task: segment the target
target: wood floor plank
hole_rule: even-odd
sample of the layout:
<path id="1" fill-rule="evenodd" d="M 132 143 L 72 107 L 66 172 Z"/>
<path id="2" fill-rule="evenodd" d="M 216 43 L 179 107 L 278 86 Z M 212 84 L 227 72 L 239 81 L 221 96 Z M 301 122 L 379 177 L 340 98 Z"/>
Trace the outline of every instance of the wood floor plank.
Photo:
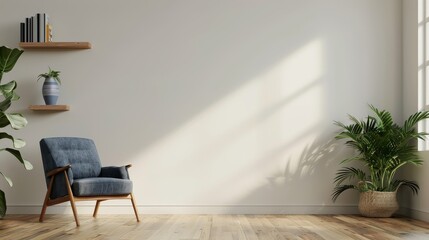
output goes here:
<path id="1" fill-rule="evenodd" d="M 0 221 L 0 239 L 14 239 L 18 240 L 25 239 L 37 240 L 46 239 L 94 239 L 105 240 L 114 239 L 127 240 L 131 239 L 156 240 L 290 240 L 308 240 L 341 239 L 366 240 L 371 239 L 396 240 L 400 239 L 413 240 L 429 239 L 429 223 L 406 218 L 366 218 L 355 215 L 144 215 L 141 222 L 136 222 L 133 215 L 101 215 L 94 219 L 91 215 L 80 215 L 81 227 L 76 226 L 72 215 L 47 215 L 43 223 L 38 223 L 38 215 L 9 215 Z"/>
<path id="2" fill-rule="evenodd" d="M 213 220 L 212 216 L 207 216 L 206 222 L 203 225 L 200 230 L 199 240 L 209 240 L 210 238 L 211 232 L 213 221 Z"/>
<path id="3" fill-rule="evenodd" d="M 266 229 L 267 235 L 271 238 L 269 239 L 278 240 L 287 240 L 287 239 L 276 227 L 270 220 L 271 217 L 269 216 L 264 216 L 266 217 L 257 218 L 260 220 L 262 227 L 262 228 Z"/>
<path id="4" fill-rule="evenodd" d="M 268 219 L 275 228 L 283 235 L 285 239 L 292 240 L 299 240 L 303 239 L 300 236 L 302 232 L 299 226 L 292 221 L 288 218 L 284 216 L 272 215 Z"/>
<path id="5" fill-rule="evenodd" d="M 249 240 L 258 240 L 258 237 L 254 231 L 248 219 L 248 216 L 244 215 L 239 215 L 238 217 L 237 215 L 237 220 L 243 233 L 244 237 L 244 239 Z"/>

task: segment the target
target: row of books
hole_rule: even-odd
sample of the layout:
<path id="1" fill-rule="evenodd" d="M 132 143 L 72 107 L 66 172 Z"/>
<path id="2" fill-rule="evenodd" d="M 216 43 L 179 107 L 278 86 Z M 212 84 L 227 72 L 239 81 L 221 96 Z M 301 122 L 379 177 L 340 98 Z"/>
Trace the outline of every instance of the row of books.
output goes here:
<path id="1" fill-rule="evenodd" d="M 20 23 L 20 42 L 52 42 L 52 27 L 49 21 L 48 15 L 44 13 L 37 13 L 37 15 L 26 18 L 25 21 Z"/>

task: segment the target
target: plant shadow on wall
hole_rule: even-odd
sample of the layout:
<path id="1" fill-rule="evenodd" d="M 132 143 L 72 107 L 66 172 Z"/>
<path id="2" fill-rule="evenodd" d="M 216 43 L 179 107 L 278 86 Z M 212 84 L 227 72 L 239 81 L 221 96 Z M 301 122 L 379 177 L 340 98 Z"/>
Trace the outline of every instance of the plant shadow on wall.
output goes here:
<path id="1" fill-rule="evenodd" d="M 332 176 L 330 169 L 337 164 L 336 159 L 338 145 L 331 137 L 323 139 L 316 140 L 312 143 L 307 145 L 302 151 L 301 155 L 296 159 L 297 163 L 294 164 L 293 158 L 289 158 L 283 173 L 284 174 L 286 190 L 288 185 L 295 184 L 294 188 L 301 185 L 300 182 L 308 186 L 315 186 L 311 190 L 311 194 L 328 197 L 330 193 L 325 191 L 332 184 L 328 176 Z M 305 191 L 295 191 L 297 195 L 308 194 Z M 326 184 L 326 188 L 322 186 Z M 304 196 L 308 198 L 312 196 Z"/>
<path id="2" fill-rule="evenodd" d="M 278 205 L 286 208 L 281 213 L 326 213 L 330 212 L 325 208 L 330 207 L 331 203 L 330 197 L 332 186 L 332 178 L 335 174 L 334 170 L 338 165 L 339 154 L 343 155 L 343 149 L 339 149 L 339 144 L 333 139 L 334 135 L 330 134 L 323 134 L 304 146 L 298 156 L 294 157 L 287 157 L 286 163 L 282 172 L 266 178 L 266 184 L 255 189 L 250 193 L 238 202 L 245 202 L 256 197 L 264 196 L 266 202 L 270 202 L 274 206 Z M 271 199 L 279 199 L 274 204 Z M 288 205 L 294 208 L 287 208 Z M 324 203 L 321 204 L 321 198 Z M 311 200 L 318 199 L 315 201 Z"/>

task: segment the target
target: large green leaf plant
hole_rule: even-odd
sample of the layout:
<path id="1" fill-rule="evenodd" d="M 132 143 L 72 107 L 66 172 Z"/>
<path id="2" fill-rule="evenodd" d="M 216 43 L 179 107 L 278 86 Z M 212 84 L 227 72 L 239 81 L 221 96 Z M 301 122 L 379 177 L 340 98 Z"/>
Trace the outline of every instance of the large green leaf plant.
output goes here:
<path id="1" fill-rule="evenodd" d="M 8 113 L 6 112 L 11 105 L 12 101 L 17 101 L 20 97 L 15 92 L 17 85 L 16 81 L 11 81 L 2 85 L 1 81 L 4 73 L 10 72 L 23 52 L 17 48 L 13 49 L 3 46 L 0 49 L 0 95 L 3 99 L 0 103 L 0 128 L 4 128 L 8 126 L 15 130 L 19 130 L 27 125 L 27 121 L 20 113 Z M 0 132 L 0 140 L 5 139 L 11 141 L 11 146 L 9 147 L 0 148 L 0 152 L 7 152 L 19 161 L 27 170 L 31 170 L 33 167 L 30 162 L 26 161 L 22 156 L 19 149 L 25 146 L 25 142 L 22 139 L 16 138 L 5 132 Z M 0 189 L 0 218 L 4 217 L 7 209 L 6 204 L 6 200 L 4 192 Z M 0 171 L 0 173 L 11 187 L 13 186 L 12 180 Z"/>
<path id="2" fill-rule="evenodd" d="M 351 124 L 347 125 L 340 122 L 334 123 L 341 128 L 341 132 L 335 137 L 338 139 L 346 139 L 345 144 L 356 151 L 356 155 L 346 159 L 340 163 L 344 163 L 358 161 L 363 164 L 363 169 L 350 166 L 341 168 L 337 173 L 334 182 L 336 185 L 332 194 L 333 202 L 337 199 L 341 193 L 349 189 L 354 189 L 360 192 L 372 191 L 393 192 L 397 191 L 399 187 L 404 186 L 408 187 L 417 195 L 419 188 L 417 182 L 401 179 L 394 178 L 398 170 L 405 165 L 421 165 L 422 161 L 417 153 L 415 141 L 417 139 L 425 140 L 426 132 L 416 132 L 415 127 L 419 121 L 429 118 L 429 111 L 424 111 L 416 112 L 407 119 L 402 126 L 394 123 L 391 114 L 385 110 L 380 110 L 370 104 L 371 109 L 374 114 L 373 116 L 369 116 L 364 120 L 360 120 L 350 115 Z"/>

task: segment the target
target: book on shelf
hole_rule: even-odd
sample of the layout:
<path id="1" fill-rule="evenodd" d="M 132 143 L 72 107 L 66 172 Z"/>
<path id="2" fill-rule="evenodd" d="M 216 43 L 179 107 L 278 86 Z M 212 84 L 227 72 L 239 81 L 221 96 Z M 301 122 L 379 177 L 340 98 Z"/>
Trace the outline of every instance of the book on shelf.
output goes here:
<path id="1" fill-rule="evenodd" d="M 33 23 L 34 17 L 30 17 L 29 20 L 30 20 L 29 29 L 30 38 L 30 42 L 33 42 Z"/>
<path id="2" fill-rule="evenodd" d="M 52 26 L 49 20 L 49 16 L 45 13 L 37 13 L 33 16 L 25 18 L 25 21 L 20 23 L 20 42 L 52 42 Z"/>
<path id="3" fill-rule="evenodd" d="M 41 42 L 46 42 L 46 14 L 44 13 L 42 14 L 41 15 L 41 21 L 40 30 L 41 38 Z"/>
<path id="4" fill-rule="evenodd" d="M 26 18 L 25 25 L 25 29 L 26 33 L 25 38 L 26 41 L 24 42 L 30 42 L 29 26 L 30 24 L 29 18 Z"/>
<path id="5" fill-rule="evenodd" d="M 26 23 L 22 22 L 20 24 L 20 42 L 25 42 L 25 24 Z"/>
<path id="6" fill-rule="evenodd" d="M 41 42 L 41 35 L 40 31 L 41 25 L 40 27 L 41 23 L 41 18 L 40 13 L 37 13 L 36 16 L 36 36 L 37 42 Z"/>
<path id="7" fill-rule="evenodd" d="M 36 32 L 37 24 L 36 17 L 32 16 L 31 19 L 31 27 L 33 30 L 31 37 L 32 41 L 33 42 L 37 42 L 37 30 Z"/>

